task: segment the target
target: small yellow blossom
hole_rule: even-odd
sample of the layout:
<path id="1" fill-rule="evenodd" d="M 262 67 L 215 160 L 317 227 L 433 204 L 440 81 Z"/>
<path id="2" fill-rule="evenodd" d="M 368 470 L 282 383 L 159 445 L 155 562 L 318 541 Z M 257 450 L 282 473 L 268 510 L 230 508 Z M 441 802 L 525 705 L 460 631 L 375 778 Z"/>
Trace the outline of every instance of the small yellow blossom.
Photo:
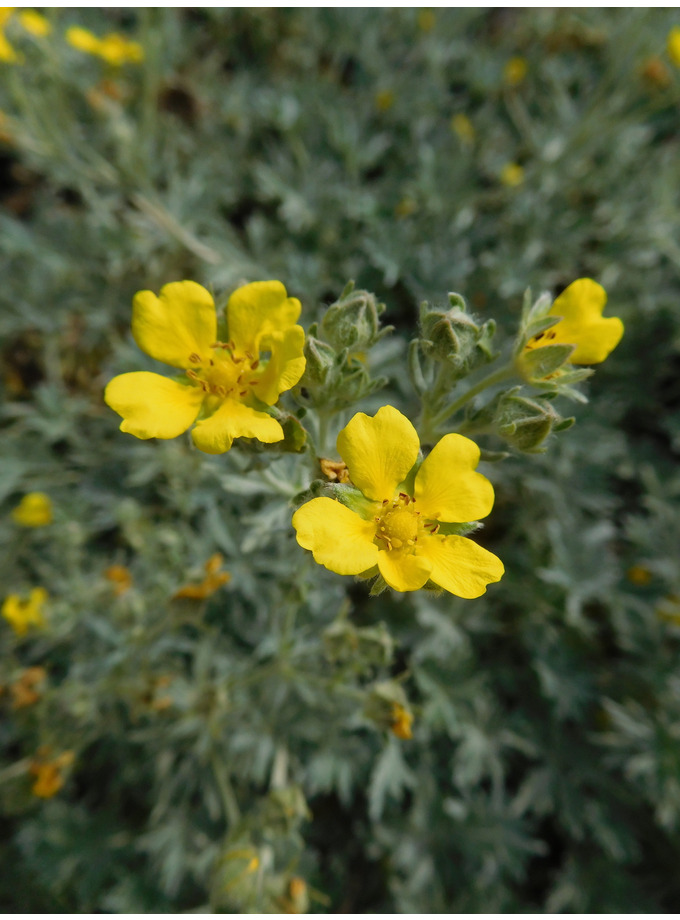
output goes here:
<path id="1" fill-rule="evenodd" d="M 523 183 L 525 176 L 523 166 L 513 162 L 508 162 L 502 168 L 499 176 L 501 183 L 509 187 L 516 187 Z"/>
<path id="2" fill-rule="evenodd" d="M 385 89 L 377 92 L 375 98 L 375 105 L 379 112 L 386 112 L 393 107 L 395 100 L 395 93 L 391 90 Z"/>
<path id="3" fill-rule="evenodd" d="M 120 565 L 113 565 L 105 569 L 104 576 L 113 586 L 113 591 L 116 596 L 121 596 L 127 592 L 132 586 L 133 582 L 132 575 L 127 567 Z"/>
<path id="4" fill-rule="evenodd" d="M 48 495 L 42 492 L 31 492 L 24 496 L 19 504 L 12 512 L 12 518 L 16 524 L 25 527 L 35 528 L 49 525 L 53 519 L 52 502 Z"/>
<path id="5" fill-rule="evenodd" d="M 253 282 L 233 292 L 227 305 L 228 341 L 217 341 L 217 316 L 212 295 L 193 280 L 165 284 L 158 297 L 151 291 L 138 292 L 133 301 L 132 333 L 139 347 L 153 358 L 186 372 L 176 381 L 152 372 L 131 372 L 115 377 L 105 389 L 105 402 L 124 419 L 119 428 L 141 439 L 178 437 L 196 422 L 191 435 L 196 448 L 215 455 L 230 450 L 234 438 L 247 437 L 270 443 L 281 441 L 285 435 L 279 422 L 264 410 L 277 402 L 279 395 L 296 384 L 304 372 L 304 330 L 296 322 L 301 310 L 300 301 L 288 296 L 281 281 Z"/>
<path id="6" fill-rule="evenodd" d="M 592 279 L 584 278 L 573 282 L 556 299 L 547 315 L 562 317 L 557 324 L 533 337 L 525 347 L 525 351 L 549 345 L 568 344 L 576 346 L 568 360 L 574 364 L 594 364 L 603 362 L 620 341 L 624 331 L 623 322 L 617 317 L 604 318 L 602 314 L 608 298 L 603 287 Z"/>
<path id="7" fill-rule="evenodd" d="M 41 14 L 34 10 L 22 10 L 18 15 L 19 22 L 25 30 L 36 37 L 45 37 L 51 33 L 52 27 L 49 21 Z"/>
<path id="8" fill-rule="evenodd" d="M 358 412 L 338 435 L 337 448 L 348 469 L 352 484 L 364 495 L 356 501 L 357 511 L 328 497 L 317 497 L 302 505 L 292 517 L 299 545 L 312 551 L 316 562 L 339 574 L 369 577 L 380 574 L 388 586 L 400 592 L 417 590 L 430 582 L 460 597 L 476 598 L 485 592 L 487 583 L 499 581 L 505 569 L 499 558 L 466 537 L 448 531 L 446 523 L 464 523 L 487 516 L 493 507 L 494 495 L 492 484 L 475 470 L 481 453 L 475 443 L 459 434 L 450 434 L 441 439 L 421 465 L 417 466 L 420 445 L 416 431 L 408 419 L 392 406 L 383 406 L 373 418 Z"/>
<path id="9" fill-rule="evenodd" d="M 528 62 L 524 57 L 516 56 L 509 59 L 504 66 L 503 75 L 505 82 L 512 87 L 516 86 L 523 82 L 526 77 L 528 70 Z"/>
<path id="10" fill-rule="evenodd" d="M 47 676 L 47 672 L 43 667 L 35 666 L 25 670 L 19 679 L 9 686 L 12 697 L 12 707 L 15 709 L 25 708 L 34 704 L 39 700 L 42 694 L 42 686 L 45 682 Z"/>
<path id="11" fill-rule="evenodd" d="M 307 885 L 304 879 L 295 876 L 290 879 L 287 888 L 287 896 L 280 897 L 279 902 L 283 913 L 306 913 L 309 908 L 309 898 Z"/>
<path id="12" fill-rule="evenodd" d="M 395 702 L 392 708 L 392 720 L 391 731 L 397 737 L 404 740 L 408 740 L 412 738 L 412 732 L 411 727 L 413 720 L 413 716 L 405 707 L 400 704 Z"/>
<path id="13" fill-rule="evenodd" d="M 670 30 L 667 39 L 667 52 L 670 59 L 676 67 L 680 68 L 680 27 L 676 26 Z"/>
<path id="14" fill-rule="evenodd" d="M 7 39 L 5 35 L 5 29 L 14 11 L 14 8 L 6 7 L 0 7 L 0 62 L 9 63 L 15 63 L 19 61 L 19 56 Z"/>
<path id="15" fill-rule="evenodd" d="M 627 574 L 628 579 L 634 586 L 643 587 L 649 584 L 652 579 L 652 574 L 649 569 L 641 565 L 633 565 L 628 569 Z"/>
<path id="16" fill-rule="evenodd" d="M 216 553 L 205 563 L 204 568 L 206 575 L 201 583 L 187 585 L 179 589 L 174 596 L 175 600 L 180 598 L 202 600 L 208 598 L 213 594 L 223 585 L 227 583 L 232 579 L 229 573 L 219 571 L 223 563 L 223 558 L 221 554 Z"/>
<path id="17" fill-rule="evenodd" d="M 63 787 L 65 780 L 63 771 L 73 763 L 75 754 L 71 751 L 66 751 L 50 761 L 46 761 L 39 757 L 30 767 L 30 771 L 36 778 L 32 790 L 33 794 L 40 798 L 51 798 Z"/>
<path id="18" fill-rule="evenodd" d="M 428 32 L 432 31 L 436 23 L 436 16 L 432 9 L 426 8 L 422 8 L 418 11 L 417 24 L 419 29 L 424 32 Z"/>
<path id="19" fill-rule="evenodd" d="M 65 36 L 68 43 L 78 50 L 91 55 L 99 57 L 113 67 L 119 67 L 127 63 L 140 63 L 144 58 L 144 50 L 139 43 L 129 40 L 117 33 L 109 33 L 100 39 L 90 31 L 78 26 L 72 26 L 67 31 Z"/>
<path id="20" fill-rule="evenodd" d="M 469 117 L 463 113 L 458 113 L 451 118 L 451 129 L 464 144 L 472 144 L 475 138 L 475 129 Z"/>
<path id="21" fill-rule="evenodd" d="M 17 635 L 22 636 L 26 634 L 31 627 L 39 629 L 46 627 L 46 621 L 42 609 L 48 598 L 48 593 L 44 588 L 39 587 L 31 590 L 30 594 L 28 599 L 23 599 L 19 595 L 13 594 L 6 597 L 2 607 L 1 614 L 10 624 Z"/>

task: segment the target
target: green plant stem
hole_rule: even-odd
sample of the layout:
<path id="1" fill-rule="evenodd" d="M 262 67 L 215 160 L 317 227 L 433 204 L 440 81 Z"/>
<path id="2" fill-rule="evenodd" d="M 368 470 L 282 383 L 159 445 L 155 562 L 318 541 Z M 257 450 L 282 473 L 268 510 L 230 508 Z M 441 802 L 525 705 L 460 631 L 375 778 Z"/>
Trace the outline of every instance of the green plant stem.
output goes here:
<path id="1" fill-rule="evenodd" d="M 512 378 L 516 373 L 513 362 L 503 366 L 499 369 L 483 378 L 463 394 L 456 400 L 448 405 L 431 419 L 431 425 L 436 428 L 458 411 L 477 395 L 487 389 Z"/>
<path id="2" fill-rule="evenodd" d="M 241 815 L 239 806 L 230 780 L 218 755 L 216 753 L 212 755 L 211 762 L 213 771 L 220 794 L 226 819 L 230 828 L 235 826 L 241 821 Z"/>

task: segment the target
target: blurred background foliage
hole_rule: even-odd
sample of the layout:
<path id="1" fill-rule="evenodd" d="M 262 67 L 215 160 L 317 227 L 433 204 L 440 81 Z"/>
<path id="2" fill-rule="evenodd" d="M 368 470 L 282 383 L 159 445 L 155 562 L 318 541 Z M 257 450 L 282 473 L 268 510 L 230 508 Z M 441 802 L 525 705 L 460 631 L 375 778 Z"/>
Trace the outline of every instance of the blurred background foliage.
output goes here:
<path id="1" fill-rule="evenodd" d="M 225 910 L 388 912 L 669 912 L 680 900 L 680 513 L 680 247 L 680 52 L 667 45 L 673 10 L 493 10 L 64 9 L 46 12 L 51 31 L 30 30 L 15 13 L 3 25 L 17 61 L 0 61 L 0 324 L 3 402 L 0 482 L 3 598 L 45 588 L 44 625 L 20 636 L 0 618 L 0 906 L 7 911 L 127 912 Z M 188 277 L 224 294 L 246 281 L 278 277 L 302 301 L 307 326 L 352 278 L 383 300 L 395 333 L 378 344 L 372 360 L 390 383 L 359 408 L 391 402 L 413 417 L 418 408 L 404 372 L 406 341 L 415 331 L 420 299 L 444 303 L 447 291 L 460 291 L 479 316 L 513 332 L 526 288 L 555 292 L 584 275 L 605 285 L 611 312 L 626 321 L 624 341 L 591 380 L 574 429 L 549 441 L 545 455 L 515 456 L 487 468 L 498 498 L 480 540 L 504 560 L 507 575 L 480 600 L 387 593 L 370 599 L 364 586 L 322 570 L 293 542 L 290 500 L 301 485 L 294 456 L 198 455 L 186 440 L 143 443 L 121 433 L 101 394 L 112 375 L 146 366 L 128 331 L 133 293 Z M 405 692 L 414 716 L 412 741 L 385 731 L 371 706 L 392 680 Z M 117 32 L 143 49 L 126 60 L 76 48 L 64 35 L 75 24 L 100 37 Z M 49 495 L 51 522 L 27 527 L 11 512 L 32 491 Z"/>

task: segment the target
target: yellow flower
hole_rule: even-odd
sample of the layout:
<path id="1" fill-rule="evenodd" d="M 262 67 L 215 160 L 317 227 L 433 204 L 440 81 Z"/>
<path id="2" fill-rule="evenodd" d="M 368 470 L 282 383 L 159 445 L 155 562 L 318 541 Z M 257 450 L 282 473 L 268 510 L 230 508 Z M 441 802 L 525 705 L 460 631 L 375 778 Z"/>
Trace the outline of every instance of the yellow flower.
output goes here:
<path id="1" fill-rule="evenodd" d="M 396 408 L 385 406 L 372 418 L 359 412 L 338 435 L 337 448 L 349 471 L 351 481 L 368 501 L 356 504 L 362 513 L 328 497 L 315 498 L 303 505 L 292 517 L 299 545 L 312 551 L 316 562 L 339 574 L 369 577 L 379 573 L 388 585 L 398 591 L 412 591 L 423 587 L 429 581 L 460 597 L 476 598 L 485 592 L 487 583 L 499 581 L 505 569 L 498 558 L 469 539 L 441 528 L 443 524 L 469 522 L 488 515 L 494 503 L 493 485 L 475 470 L 480 454 L 478 446 L 459 434 L 450 434 L 441 439 L 418 469 L 419 439 L 411 423 Z"/>
<path id="2" fill-rule="evenodd" d="M 675 66 L 680 68 L 680 27 L 676 26 L 670 30 L 667 39 L 667 52 L 672 62 Z"/>
<path id="3" fill-rule="evenodd" d="M 422 8 L 418 11 L 417 20 L 417 24 L 419 29 L 424 32 L 431 32 L 436 23 L 436 16 L 432 9 Z"/>
<path id="4" fill-rule="evenodd" d="M 29 771 L 37 777 L 31 791 L 39 798 L 51 798 L 63 787 L 65 780 L 62 771 L 73 763 L 74 755 L 72 751 L 66 751 L 51 761 L 43 762 L 39 759 L 33 762 Z"/>
<path id="5" fill-rule="evenodd" d="M 127 592 L 132 586 L 133 582 L 132 575 L 127 567 L 120 565 L 113 565 L 105 569 L 104 576 L 113 586 L 113 591 L 116 596 L 121 596 Z"/>
<path id="6" fill-rule="evenodd" d="M 19 595 L 13 594 L 6 597 L 2 607 L 1 614 L 10 624 L 17 635 L 22 636 L 26 634 L 30 627 L 43 628 L 47 625 L 42 609 L 48 597 L 47 591 L 43 587 L 32 589 L 28 599 L 22 599 Z"/>
<path id="7" fill-rule="evenodd" d="M 302 307 L 297 299 L 288 297 L 281 281 L 253 282 L 233 292 L 227 305 L 228 341 L 217 341 L 217 317 L 213 298 L 207 290 L 191 280 L 166 284 L 158 297 L 150 291 L 138 292 L 133 301 L 132 333 L 139 347 L 151 357 L 185 371 L 185 376 L 175 380 L 150 372 L 133 372 L 114 377 L 105 390 L 105 402 L 124 419 L 119 429 L 141 439 L 177 437 L 197 422 L 191 434 L 196 448 L 215 455 L 229 450 L 235 437 L 248 437 L 270 444 L 284 439 L 283 427 L 263 409 L 276 403 L 280 394 L 296 384 L 304 372 L 304 330 L 295 323 Z"/>
<path id="8" fill-rule="evenodd" d="M 34 10 L 24 10 L 17 15 L 23 28 L 31 34 L 37 37 L 45 37 L 52 31 L 52 27 L 49 21 L 41 14 Z"/>
<path id="9" fill-rule="evenodd" d="M 17 53 L 5 36 L 5 28 L 13 13 L 14 8 L 4 7 L 0 7 L 0 61 L 7 63 L 16 63 L 19 59 Z"/>
<path id="10" fill-rule="evenodd" d="M 144 50 L 140 44 L 129 40 L 117 33 L 109 33 L 100 39 L 88 30 L 78 26 L 72 26 L 67 31 L 65 36 L 68 43 L 78 50 L 99 57 L 112 66 L 119 67 L 126 63 L 140 63 L 144 58 Z"/>
<path id="11" fill-rule="evenodd" d="M 375 98 L 375 105 L 379 112 L 385 112 L 393 107 L 395 100 L 395 95 L 393 91 L 388 89 L 377 91 Z"/>
<path id="12" fill-rule="evenodd" d="M 524 170 L 522 166 L 513 162 L 508 162 L 502 168 L 499 176 L 501 183 L 509 187 L 515 187 L 521 184 L 524 180 Z"/>
<path id="13" fill-rule="evenodd" d="M 24 496 L 19 504 L 12 512 L 12 520 L 21 526 L 28 527 L 42 527 L 50 524 L 53 520 L 52 503 L 48 495 L 42 492 L 31 492 Z"/>
<path id="14" fill-rule="evenodd" d="M 19 679 L 9 686 L 10 691 L 12 695 L 12 708 L 17 709 L 24 708 L 35 704 L 41 697 L 42 686 L 47 678 L 47 672 L 43 667 L 37 666 L 28 668 L 24 671 Z"/>
<path id="15" fill-rule="evenodd" d="M 227 583 L 232 579 L 228 572 L 219 572 L 223 562 L 222 554 L 216 553 L 205 563 L 204 568 L 206 575 L 201 583 L 187 585 L 179 589 L 174 596 L 175 600 L 180 598 L 202 600 L 208 598 L 213 594 L 223 585 Z"/>
<path id="16" fill-rule="evenodd" d="M 394 703 L 392 709 L 392 720 L 391 731 L 397 737 L 403 740 L 408 740 L 412 738 L 412 732 L 411 727 L 413 720 L 413 716 L 405 707 L 398 703 Z"/>
<path id="17" fill-rule="evenodd" d="M 464 144 L 471 144 L 475 138 L 475 130 L 473 125 L 468 116 L 462 113 L 458 113 L 451 118 L 451 129 Z"/>
<path id="18" fill-rule="evenodd" d="M 520 84 L 526 77 L 528 70 L 528 63 L 524 57 L 516 56 L 509 59 L 504 66 L 503 75 L 505 82 L 509 85 L 514 87 Z"/>
<path id="19" fill-rule="evenodd" d="M 623 337 L 624 325 L 618 317 L 603 318 L 602 314 L 607 298 L 604 288 L 592 279 L 584 278 L 575 281 L 564 290 L 555 301 L 547 315 L 562 317 L 557 324 L 533 337 L 525 347 L 525 351 L 549 345 L 568 344 L 576 346 L 568 360 L 574 364 L 594 364 L 603 362 Z"/>

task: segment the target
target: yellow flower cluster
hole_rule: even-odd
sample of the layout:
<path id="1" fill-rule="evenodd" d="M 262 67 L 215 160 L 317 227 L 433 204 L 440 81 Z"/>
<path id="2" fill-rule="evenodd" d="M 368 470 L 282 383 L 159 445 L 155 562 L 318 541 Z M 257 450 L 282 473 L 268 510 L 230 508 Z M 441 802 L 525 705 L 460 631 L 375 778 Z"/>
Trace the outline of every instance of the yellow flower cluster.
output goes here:
<path id="1" fill-rule="evenodd" d="M 4 602 L 0 613 L 10 624 L 18 636 L 24 636 L 32 628 L 40 629 L 46 627 L 46 620 L 43 612 L 43 608 L 48 598 L 48 593 L 43 587 L 33 588 L 27 599 L 15 594 L 8 595 Z"/>
<path id="2" fill-rule="evenodd" d="M 5 34 L 5 29 L 12 18 L 16 18 L 25 31 L 36 37 L 43 37 L 51 33 L 51 25 L 45 17 L 33 10 L 23 10 L 17 13 L 13 7 L 2 7 L 0 11 L 0 62 L 9 63 L 17 63 L 21 62 L 21 56 L 8 40 Z"/>
<path id="3" fill-rule="evenodd" d="M 52 798 L 63 786 L 65 781 L 64 772 L 73 762 L 75 758 L 73 751 L 66 751 L 52 759 L 46 759 L 46 752 L 40 751 L 29 769 L 36 778 L 32 788 L 32 793 L 38 798 Z"/>
<path id="4" fill-rule="evenodd" d="M 111 33 L 99 38 L 90 31 L 79 26 L 71 26 L 66 33 L 66 40 L 73 47 L 80 51 L 100 58 L 113 67 L 120 67 L 127 63 L 140 63 L 144 58 L 144 51 L 141 45 L 137 42 L 129 40 L 118 33 Z"/>
<path id="5" fill-rule="evenodd" d="M 52 502 L 48 495 L 42 492 L 32 492 L 24 496 L 19 504 L 12 512 L 12 519 L 18 525 L 29 528 L 36 528 L 49 525 L 53 519 Z"/>

